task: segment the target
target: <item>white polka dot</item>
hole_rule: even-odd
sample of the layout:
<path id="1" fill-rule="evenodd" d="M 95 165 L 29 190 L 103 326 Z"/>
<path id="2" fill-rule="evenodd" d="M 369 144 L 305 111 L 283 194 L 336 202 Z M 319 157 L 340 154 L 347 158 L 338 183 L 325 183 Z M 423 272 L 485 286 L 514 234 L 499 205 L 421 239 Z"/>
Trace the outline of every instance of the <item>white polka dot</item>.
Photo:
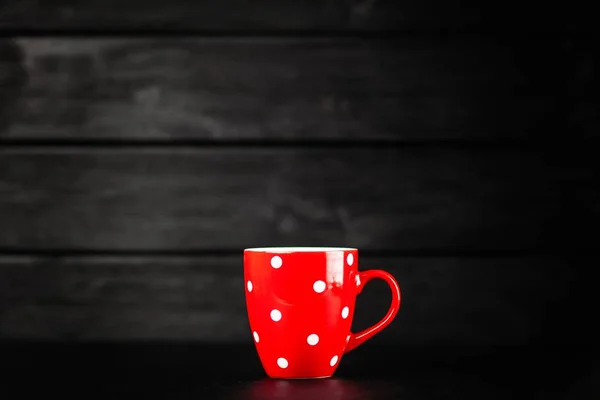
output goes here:
<path id="1" fill-rule="evenodd" d="M 325 282 L 318 280 L 313 285 L 314 292 L 321 293 L 325 290 L 326 286 Z"/>
<path id="2" fill-rule="evenodd" d="M 288 361 L 284 358 L 278 358 L 277 360 L 277 364 L 280 368 L 284 369 L 288 367 Z"/>
<path id="3" fill-rule="evenodd" d="M 282 319 L 282 314 L 279 310 L 275 309 L 273 309 L 270 314 L 271 319 L 276 322 Z"/>
<path id="4" fill-rule="evenodd" d="M 338 360 L 338 356 L 337 355 L 333 357 L 330 361 L 330 366 L 335 366 Z"/>
<path id="5" fill-rule="evenodd" d="M 349 309 L 347 306 L 343 308 L 341 315 L 343 319 L 346 319 L 348 317 L 349 313 Z"/>
<path id="6" fill-rule="evenodd" d="M 275 269 L 277 269 L 281 267 L 282 265 L 282 261 L 281 257 L 277 256 L 274 256 L 271 260 L 271 266 Z"/>
<path id="7" fill-rule="evenodd" d="M 350 342 L 349 341 L 351 337 L 349 334 L 346 338 L 346 342 Z"/>
<path id="8" fill-rule="evenodd" d="M 360 286 L 361 280 L 360 282 L 360 277 L 357 275 L 356 274 L 355 281 L 357 287 Z"/>
<path id="9" fill-rule="evenodd" d="M 248 292 L 252 292 L 253 288 L 253 285 L 251 281 L 249 281 L 248 280 L 247 285 Z"/>
<path id="10" fill-rule="evenodd" d="M 347 264 L 351 266 L 352 265 L 354 260 L 352 252 L 351 254 L 350 252 L 347 256 Z"/>
<path id="11" fill-rule="evenodd" d="M 318 335 L 314 334 L 310 334 L 307 338 L 307 343 L 312 346 L 316 345 L 319 341 L 319 339 Z"/>
<path id="12" fill-rule="evenodd" d="M 258 343 L 260 339 L 259 340 L 259 336 L 258 333 L 254 331 L 253 334 L 255 342 Z"/>

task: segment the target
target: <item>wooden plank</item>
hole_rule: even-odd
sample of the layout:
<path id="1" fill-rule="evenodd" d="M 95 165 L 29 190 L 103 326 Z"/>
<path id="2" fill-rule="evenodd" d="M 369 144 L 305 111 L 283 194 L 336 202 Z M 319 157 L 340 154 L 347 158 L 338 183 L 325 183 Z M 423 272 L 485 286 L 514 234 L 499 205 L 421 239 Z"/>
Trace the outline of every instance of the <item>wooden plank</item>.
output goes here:
<path id="1" fill-rule="evenodd" d="M 40 147 L 3 149 L 0 158 L 0 248 L 19 250 L 39 249 L 54 250 L 196 251 L 272 245 L 344 245 L 367 249 L 407 251 L 444 250 L 523 250 L 572 247 L 594 248 L 593 238 L 585 233 L 584 226 L 594 227 L 598 220 L 598 202 L 577 199 L 584 189 L 589 199 L 598 198 L 594 171 L 589 169 L 583 156 L 567 162 L 536 151 L 512 151 L 504 149 L 394 148 L 365 149 L 347 148 L 247 148 L 145 149 Z"/>
<path id="2" fill-rule="evenodd" d="M 21 30 L 102 31 L 107 30 L 136 31 L 153 30 L 158 31 L 247 31 L 341 31 L 424 30 L 430 29 L 449 30 L 477 29 L 482 30 L 496 29 L 500 32 L 523 30 L 534 32 L 555 30 L 591 29 L 593 25 L 589 11 L 570 3 L 555 6 L 533 2 L 505 3 L 501 8 L 495 3 L 482 3 L 465 6 L 464 2 L 432 0 L 418 1 L 371 0 L 355 1 L 325 1 L 263 0 L 250 2 L 243 0 L 166 1 L 162 0 L 145 1 L 131 0 L 125 3 L 114 0 L 23 1 L 9 0 L 0 4 L 0 30 Z"/>
<path id="3" fill-rule="evenodd" d="M 0 83 L 10 89 L 0 97 L 0 113 L 4 122 L 0 129 L 0 140 L 93 140 L 223 141 L 238 140 L 372 140 L 495 140 L 562 139 L 566 111 L 556 106 L 572 71 L 573 59 L 564 56 L 563 41 L 547 39 L 524 39 L 499 41 L 493 38 L 411 38 L 393 40 L 221 38 L 205 39 L 123 39 L 25 38 L 0 42 Z M 598 132 L 588 130 L 577 136 L 598 137 Z"/>
<path id="4" fill-rule="evenodd" d="M 245 309 L 241 251 L 239 256 L 213 257 L 5 257 L 0 258 L 0 339 L 71 340 L 186 340 L 251 342 Z M 578 273 L 573 263 L 545 257 L 508 258 L 417 258 L 360 256 L 360 270 L 385 268 L 393 273 L 403 287 L 404 303 L 396 321 L 376 338 L 379 343 L 397 343 L 409 346 L 452 345 L 515 345 L 539 342 L 546 337 L 567 343 L 580 325 L 574 324 L 562 330 L 561 323 L 570 321 L 568 313 L 554 313 L 556 305 L 571 306 L 570 297 Z M 367 285 L 357 301 L 354 330 L 365 328 L 384 316 L 391 295 L 383 282 L 375 281 Z M 564 336 L 555 333 L 572 332 Z"/>

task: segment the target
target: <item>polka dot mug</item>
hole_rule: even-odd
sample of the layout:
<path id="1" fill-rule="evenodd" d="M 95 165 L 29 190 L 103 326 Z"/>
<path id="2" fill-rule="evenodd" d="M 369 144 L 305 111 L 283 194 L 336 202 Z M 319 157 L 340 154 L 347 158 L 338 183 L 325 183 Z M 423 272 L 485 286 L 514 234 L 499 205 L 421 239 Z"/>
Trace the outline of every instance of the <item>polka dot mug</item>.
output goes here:
<path id="1" fill-rule="evenodd" d="M 250 248 L 244 250 L 244 268 L 246 299 L 249 322 L 257 351 L 266 374 L 272 378 L 324 378 L 332 376 L 340 363 L 342 355 L 357 347 L 382 330 L 395 318 L 401 303 L 401 293 L 399 285 L 390 273 L 380 270 L 358 271 L 358 250 L 354 248 L 302 247 L 271 247 L 267 248 Z M 383 279 L 392 288 L 392 303 L 385 317 L 375 325 L 356 334 L 350 331 L 357 296 L 368 281 L 375 278 Z"/>

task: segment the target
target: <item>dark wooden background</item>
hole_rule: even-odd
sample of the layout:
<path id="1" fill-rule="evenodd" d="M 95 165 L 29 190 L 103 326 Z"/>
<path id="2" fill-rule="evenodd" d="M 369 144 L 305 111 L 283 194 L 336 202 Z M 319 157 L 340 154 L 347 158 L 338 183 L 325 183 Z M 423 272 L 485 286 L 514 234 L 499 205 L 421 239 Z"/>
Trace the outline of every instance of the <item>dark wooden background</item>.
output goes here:
<path id="1" fill-rule="evenodd" d="M 593 269 L 598 267 L 600 101 L 598 95 L 598 53 L 593 15 L 574 3 L 558 4 L 364 0 L 294 1 L 289 0 L 120 1 L 10 1 L 0 4 L 0 339 L 75 341 L 195 341 L 252 343 L 245 312 L 241 249 L 254 246 L 297 245 L 353 246 L 360 248 L 360 269 L 382 268 L 393 272 L 403 288 L 404 304 L 395 322 L 373 341 L 411 346 L 494 346 L 596 344 L 594 316 L 597 311 Z M 360 295 L 355 325 L 358 330 L 380 319 L 390 297 L 384 283 L 374 282 Z"/>

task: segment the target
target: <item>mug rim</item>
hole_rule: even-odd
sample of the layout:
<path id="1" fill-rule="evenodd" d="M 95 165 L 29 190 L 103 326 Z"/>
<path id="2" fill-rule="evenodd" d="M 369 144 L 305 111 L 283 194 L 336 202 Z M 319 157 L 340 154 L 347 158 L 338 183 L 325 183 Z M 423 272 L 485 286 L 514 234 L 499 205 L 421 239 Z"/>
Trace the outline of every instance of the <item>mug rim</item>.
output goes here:
<path id="1" fill-rule="evenodd" d="M 254 252 L 277 253 L 308 253 L 329 252 L 352 251 L 358 251 L 358 248 L 340 247 L 320 247 L 298 246 L 282 246 L 280 247 L 260 247 L 248 248 L 244 249 L 244 252 Z"/>

